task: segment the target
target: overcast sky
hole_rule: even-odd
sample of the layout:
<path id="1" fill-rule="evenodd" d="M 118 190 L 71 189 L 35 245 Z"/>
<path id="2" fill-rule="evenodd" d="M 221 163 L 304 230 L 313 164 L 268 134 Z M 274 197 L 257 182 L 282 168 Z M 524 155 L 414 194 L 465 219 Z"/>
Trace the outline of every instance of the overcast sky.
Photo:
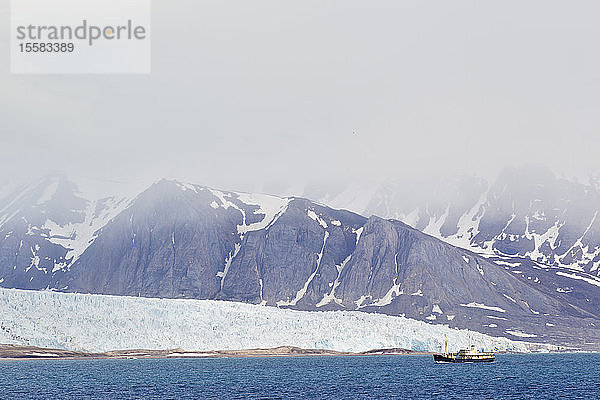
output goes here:
<path id="1" fill-rule="evenodd" d="M 101 178 L 140 180 L 175 178 L 226 188 L 239 182 L 255 184 L 270 181 L 289 183 L 319 179 L 337 180 L 352 177 L 393 177 L 416 173 L 455 170 L 490 176 L 503 166 L 539 162 L 569 175 L 600 168 L 600 50 L 600 1 L 299 1 L 207 1 L 189 0 L 153 1 L 151 75 L 10 75 L 9 70 L 9 0 L 0 0 L 0 174 L 40 175 L 47 171 L 59 170 Z"/>

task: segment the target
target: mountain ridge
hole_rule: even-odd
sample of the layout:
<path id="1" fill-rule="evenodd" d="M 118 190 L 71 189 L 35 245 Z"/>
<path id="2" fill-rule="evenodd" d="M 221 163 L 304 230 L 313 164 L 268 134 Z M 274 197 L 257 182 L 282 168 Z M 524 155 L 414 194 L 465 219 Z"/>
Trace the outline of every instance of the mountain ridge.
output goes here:
<path id="1" fill-rule="evenodd" d="M 230 192 L 175 181 L 161 180 L 131 199 L 97 202 L 81 199 L 71 184 L 60 180 L 21 194 L 21 202 L 0 201 L 0 210 L 8 215 L 0 226 L 0 286 L 25 289 L 49 289 L 74 292 L 154 297 L 231 300 L 301 310 L 355 310 L 405 316 L 430 323 L 440 323 L 490 334 L 571 345 L 600 342 L 595 326 L 599 324 L 598 295 L 592 291 L 557 292 L 543 273 L 530 279 L 470 251 L 455 247 L 398 221 L 372 216 L 368 218 L 345 210 L 338 210 L 301 198 Z M 91 232 L 70 231 L 70 235 L 56 235 L 57 231 L 83 222 L 87 228 L 101 226 Z M 59 189 L 48 200 L 45 188 L 55 183 Z M 589 283 L 565 276 L 561 278 L 580 286 Z M 58 229 L 47 221 L 62 218 Z M 582 337 L 573 337 L 571 329 L 577 329 Z M 81 244 L 74 253 L 71 244 Z M 85 219 L 88 214 L 100 219 Z M 93 221 L 108 221 L 102 225 Z"/>
<path id="2" fill-rule="evenodd" d="M 600 210 L 600 193 L 597 182 L 586 185 L 562 178 L 557 178 L 549 169 L 539 166 L 524 166 L 517 168 L 505 168 L 494 181 L 489 182 L 477 176 L 462 176 L 437 182 L 429 186 L 415 180 L 392 182 L 371 185 L 369 189 L 362 191 L 357 187 L 331 192 L 318 187 L 304 189 L 304 194 L 319 201 L 329 198 L 334 206 L 354 204 L 353 211 L 365 215 L 377 215 L 400 220 L 424 232 L 454 245 L 486 255 L 525 258 L 545 265 L 561 267 L 600 276 L 600 221 L 597 217 Z"/>

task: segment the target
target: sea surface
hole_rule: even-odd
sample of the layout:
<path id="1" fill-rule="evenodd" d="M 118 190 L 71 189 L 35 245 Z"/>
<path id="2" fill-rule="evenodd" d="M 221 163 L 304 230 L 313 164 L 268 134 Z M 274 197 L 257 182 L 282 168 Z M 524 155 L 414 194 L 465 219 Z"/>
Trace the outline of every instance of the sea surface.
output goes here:
<path id="1" fill-rule="evenodd" d="M 600 354 L 536 354 L 532 355 L 498 355 L 495 364 L 435 364 L 430 356 L 296 357 L 207 359 L 83 360 L 40 360 L 0 361 L 0 399 L 281 399 L 466 399 L 600 399 Z"/>

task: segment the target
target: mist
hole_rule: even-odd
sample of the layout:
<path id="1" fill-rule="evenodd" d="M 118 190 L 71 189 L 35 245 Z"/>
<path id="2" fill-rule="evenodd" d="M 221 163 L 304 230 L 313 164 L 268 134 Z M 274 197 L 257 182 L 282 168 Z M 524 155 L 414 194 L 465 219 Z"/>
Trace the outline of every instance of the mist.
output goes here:
<path id="1" fill-rule="evenodd" d="M 32 178 L 55 170 L 102 180 L 151 181 L 165 177 L 225 188 L 244 188 L 272 184 L 291 185 L 316 181 L 332 183 L 464 174 L 493 177 L 504 167 L 538 163 L 566 176 L 583 176 L 600 168 L 598 159 L 600 115 L 600 54 L 597 50 L 599 3 L 591 1 L 568 2 L 548 1 L 517 2 L 439 1 L 422 2 L 308 1 L 181 1 L 153 2 L 151 75 L 10 75 L 8 57 L 0 58 L 0 180 Z M 8 55 L 9 0 L 0 0 L 0 53 Z"/>

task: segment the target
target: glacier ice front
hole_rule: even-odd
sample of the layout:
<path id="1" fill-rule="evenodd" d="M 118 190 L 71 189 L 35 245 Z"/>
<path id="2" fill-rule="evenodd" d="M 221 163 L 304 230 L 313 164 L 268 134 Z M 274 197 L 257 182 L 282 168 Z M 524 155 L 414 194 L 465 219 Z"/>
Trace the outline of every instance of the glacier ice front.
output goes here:
<path id="1" fill-rule="evenodd" d="M 288 345 L 300 347 L 356 352 L 384 348 L 402 348 L 425 351 L 439 351 L 444 334 L 448 336 L 449 343 L 458 348 L 473 343 L 479 348 L 520 351 L 536 349 L 538 345 L 489 336 L 471 331 L 453 329 L 440 325 L 432 325 L 407 318 L 357 312 L 333 311 L 320 312 L 298 311 L 223 301 L 158 299 L 100 295 L 59 293 L 48 291 L 30 291 L 0 288 L 0 343 L 19 344 L 93 352 L 120 349 L 158 349 L 181 348 L 191 351 L 266 348 Z"/>

